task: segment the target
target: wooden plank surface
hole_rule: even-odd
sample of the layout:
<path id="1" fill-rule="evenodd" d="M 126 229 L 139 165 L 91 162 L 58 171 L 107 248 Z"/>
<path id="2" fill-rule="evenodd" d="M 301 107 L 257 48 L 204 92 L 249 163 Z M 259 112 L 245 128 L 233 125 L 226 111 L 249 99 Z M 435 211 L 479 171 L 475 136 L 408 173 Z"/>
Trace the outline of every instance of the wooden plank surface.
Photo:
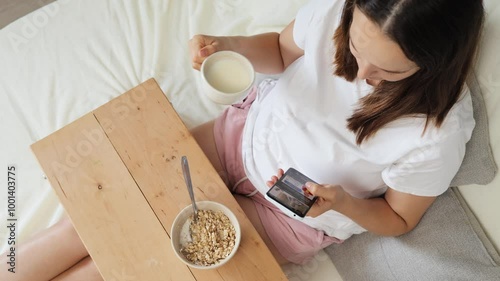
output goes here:
<path id="1" fill-rule="evenodd" d="M 184 155 L 188 156 L 196 199 L 216 201 L 229 207 L 237 216 L 242 229 L 242 239 L 238 252 L 229 263 L 214 271 L 192 270 L 198 280 L 215 280 L 217 273 L 225 280 L 287 280 L 270 252 L 209 161 L 154 80 L 151 79 L 110 102 L 110 106 L 102 107 L 94 111 L 95 116 L 101 123 L 111 141 L 161 222 L 168 232 L 177 213 L 190 203 L 183 176 L 180 159 Z"/>
<path id="2" fill-rule="evenodd" d="M 92 114 L 88 114 L 71 124 L 34 144 L 32 148 L 56 193 L 72 221 L 77 231 L 105 280 L 195 280 L 191 273 L 178 259 L 174 253 L 167 235 L 126 167 L 105 135 L 98 122 Z"/>
<path id="3" fill-rule="evenodd" d="M 33 150 L 105 280 L 109 281 L 120 280 L 126 275 L 131 280 L 286 280 L 285 275 L 258 234 L 220 178 L 163 93 L 154 80 L 150 79 L 32 146 Z M 184 265 L 176 258 L 170 245 L 169 231 L 176 214 L 190 202 L 182 174 L 180 159 L 185 154 L 189 160 L 196 199 L 217 201 L 229 207 L 237 215 L 242 231 L 242 240 L 237 253 L 229 263 L 215 270 L 195 270 Z"/>

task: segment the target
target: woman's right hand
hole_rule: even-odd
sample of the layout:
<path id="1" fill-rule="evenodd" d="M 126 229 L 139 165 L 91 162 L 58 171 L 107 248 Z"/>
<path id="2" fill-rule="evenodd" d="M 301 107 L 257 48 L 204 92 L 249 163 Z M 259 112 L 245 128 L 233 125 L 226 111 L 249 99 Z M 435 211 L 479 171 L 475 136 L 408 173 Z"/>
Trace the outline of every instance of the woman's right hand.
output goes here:
<path id="1" fill-rule="evenodd" d="M 224 37 L 218 37 L 198 34 L 194 36 L 189 41 L 189 46 L 192 65 L 194 69 L 200 70 L 201 65 L 206 58 L 212 54 L 218 51 L 224 50 Z"/>

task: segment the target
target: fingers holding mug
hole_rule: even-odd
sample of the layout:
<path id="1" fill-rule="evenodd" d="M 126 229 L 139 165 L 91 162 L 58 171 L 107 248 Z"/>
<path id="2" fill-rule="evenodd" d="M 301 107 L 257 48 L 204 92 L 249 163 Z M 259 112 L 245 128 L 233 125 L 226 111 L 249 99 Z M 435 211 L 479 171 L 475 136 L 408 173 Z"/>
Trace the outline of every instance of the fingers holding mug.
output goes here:
<path id="1" fill-rule="evenodd" d="M 215 52 L 219 51 L 220 45 L 219 38 L 211 36 L 203 35 L 199 34 L 194 36 L 189 41 L 189 46 L 192 65 L 194 69 L 200 70 L 201 65 L 206 58 Z"/>

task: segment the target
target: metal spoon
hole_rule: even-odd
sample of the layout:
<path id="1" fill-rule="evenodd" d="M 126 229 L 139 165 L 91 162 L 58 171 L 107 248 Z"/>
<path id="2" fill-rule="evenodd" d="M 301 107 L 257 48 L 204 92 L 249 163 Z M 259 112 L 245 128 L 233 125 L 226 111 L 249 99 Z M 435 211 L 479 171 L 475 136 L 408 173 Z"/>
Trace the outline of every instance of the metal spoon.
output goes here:
<path id="1" fill-rule="evenodd" d="M 182 156 L 181 160 L 183 173 L 186 184 L 191 200 L 193 208 L 194 213 L 193 217 L 195 223 L 197 220 L 197 209 L 193 191 L 192 183 L 190 174 L 189 169 L 188 161 L 186 156 Z"/>

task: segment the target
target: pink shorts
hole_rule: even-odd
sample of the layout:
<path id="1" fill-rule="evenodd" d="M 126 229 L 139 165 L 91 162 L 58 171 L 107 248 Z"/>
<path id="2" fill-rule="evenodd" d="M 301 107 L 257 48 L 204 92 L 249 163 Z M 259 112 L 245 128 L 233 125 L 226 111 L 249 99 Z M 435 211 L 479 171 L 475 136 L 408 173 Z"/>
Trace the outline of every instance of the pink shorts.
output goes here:
<path id="1" fill-rule="evenodd" d="M 252 198 L 262 223 L 269 237 L 276 247 L 282 256 L 292 263 L 300 264 L 304 264 L 310 261 L 319 250 L 333 243 L 340 243 L 343 241 L 336 238 L 325 235 L 324 232 L 316 230 L 301 222 L 287 216 L 271 203 L 265 199 L 263 195 L 255 189 L 251 182 L 247 178 L 243 167 L 242 154 L 242 135 L 248 111 L 252 103 L 255 99 L 259 89 L 253 88 L 247 97 L 242 103 L 233 105 L 227 108 L 216 120 L 214 126 L 214 136 L 219 156 L 226 173 L 222 176 L 229 188 L 235 193 Z M 268 87 L 264 86 L 264 91 L 269 90 Z"/>

